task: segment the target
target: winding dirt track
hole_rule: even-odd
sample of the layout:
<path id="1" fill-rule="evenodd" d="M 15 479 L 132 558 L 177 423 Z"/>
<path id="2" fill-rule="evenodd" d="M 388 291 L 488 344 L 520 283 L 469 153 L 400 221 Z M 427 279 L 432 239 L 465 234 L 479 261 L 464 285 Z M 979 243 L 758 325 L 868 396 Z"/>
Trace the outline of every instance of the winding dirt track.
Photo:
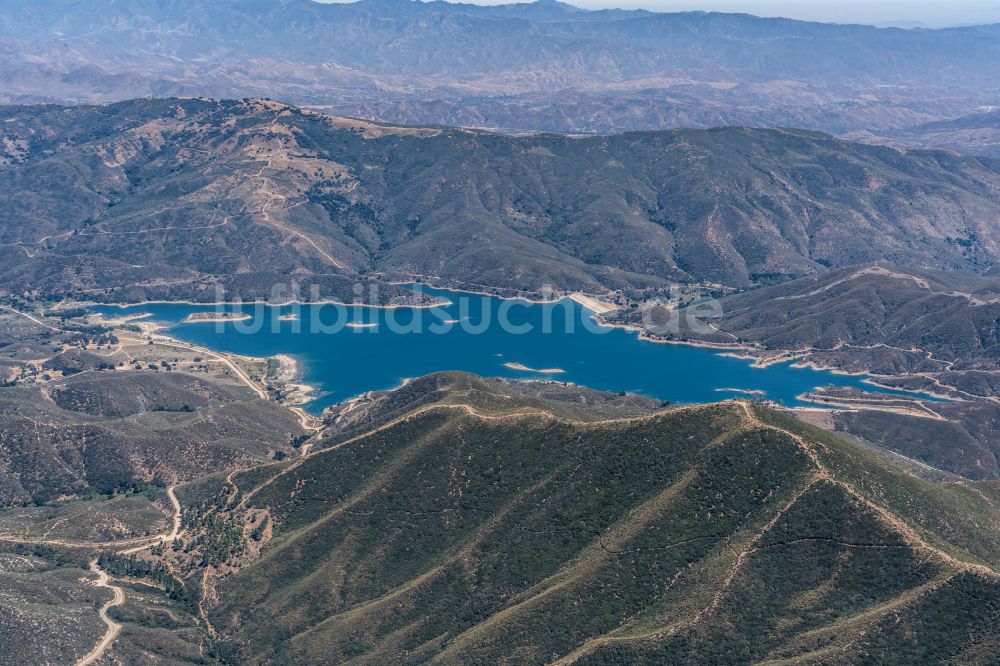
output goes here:
<path id="1" fill-rule="evenodd" d="M 99 616 L 108 628 L 104 636 L 89 653 L 76 662 L 76 666 L 84 666 L 95 663 L 114 642 L 120 633 L 122 625 L 111 619 L 107 613 L 110 608 L 123 605 L 126 599 L 123 588 L 110 584 L 110 576 L 104 571 L 99 568 L 97 560 L 90 561 L 90 570 L 98 575 L 98 579 L 93 584 L 97 587 L 112 589 L 113 597 L 102 605 L 99 611 Z"/>
<path id="2" fill-rule="evenodd" d="M 57 331 L 62 331 L 60 329 L 44 322 L 30 314 L 8 306 L 0 306 L 0 309 L 16 314 L 28 319 L 33 322 L 50 330 Z"/>
<path id="3" fill-rule="evenodd" d="M 328 447 L 314 451 L 304 452 L 288 466 L 249 491 L 238 501 L 237 508 L 242 509 L 246 507 L 249 500 L 277 479 L 293 471 L 303 464 L 306 460 L 329 453 L 393 427 L 428 412 L 445 410 L 457 410 L 479 419 L 491 421 L 498 421 L 531 417 L 540 417 L 553 419 L 572 424 L 591 425 L 627 424 L 659 418 L 665 415 L 703 408 L 703 404 L 675 407 L 642 415 L 593 421 L 580 421 L 564 418 L 544 410 L 528 407 L 511 412 L 491 414 L 481 412 L 469 405 L 460 403 L 432 403 L 403 414 L 367 431 Z M 285 460 L 263 464 L 255 468 L 273 467 L 285 465 Z M 244 470 L 236 470 L 227 477 L 228 483 L 237 491 L 233 476 Z M 314 438 L 321 437 L 324 432 L 320 431 Z"/>
<path id="4" fill-rule="evenodd" d="M 263 387 L 255 381 L 226 354 L 215 352 L 207 348 L 177 340 L 161 334 L 154 334 L 149 337 L 159 345 L 183 349 L 190 351 L 195 351 L 215 359 L 224 364 L 231 370 L 238 379 L 256 393 L 258 397 L 264 400 L 270 400 L 271 398 Z M 314 432 L 320 429 L 319 420 L 307 413 L 299 407 L 285 406 L 299 418 L 301 427 L 308 432 Z"/>
<path id="5" fill-rule="evenodd" d="M 120 634 L 122 625 L 112 620 L 108 614 L 109 609 L 124 605 L 126 598 L 124 589 L 111 583 L 111 579 L 108 573 L 99 567 L 98 560 L 94 559 L 90 563 L 90 570 L 99 576 L 93 583 L 96 587 L 109 588 L 113 593 L 113 597 L 104 603 L 99 611 L 100 618 L 107 627 L 106 633 L 89 653 L 76 662 L 76 666 L 85 666 L 96 663 L 113 644 Z M 141 551 L 153 545 L 172 542 L 178 538 L 181 532 L 181 507 L 174 492 L 175 486 L 167 488 L 167 494 L 173 508 L 172 528 L 170 532 L 154 537 L 152 542 L 119 551 L 118 554 L 129 554 Z"/>
<path id="6" fill-rule="evenodd" d="M 1000 574 L 989 567 L 976 563 L 961 561 L 928 542 L 908 524 L 833 475 L 823 463 L 813 445 L 796 434 L 760 420 L 746 401 L 730 401 L 741 409 L 741 428 L 774 430 L 790 437 L 812 462 L 814 471 L 807 483 L 797 490 L 761 533 L 754 536 L 738 554 L 724 583 L 707 607 L 683 624 L 690 624 L 712 610 L 746 558 L 757 550 L 760 536 L 813 485 L 822 481 L 840 486 L 872 511 L 878 519 L 901 536 L 908 546 L 945 564 L 951 573 L 968 572 L 984 577 L 997 578 Z M 261 467 L 285 465 L 284 469 L 249 490 L 235 505 L 241 509 L 263 489 L 294 470 L 313 457 L 324 455 L 434 410 L 457 410 L 483 420 L 503 420 L 535 417 L 560 418 L 546 411 L 529 408 L 498 414 L 483 413 L 469 405 L 435 403 L 421 407 L 384 423 L 379 426 L 324 449 L 311 451 L 312 441 L 303 446 L 299 457 L 289 465 L 285 463 L 269 463 Z M 89 567 L 98 577 L 94 585 L 112 590 L 114 596 L 104 604 L 98 614 L 107 627 L 107 632 L 88 654 L 76 662 L 76 666 L 84 666 L 96 663 L 116 641 L 123 627 L 108 616 L 108 609 L 123 605 L 126 600 L 124 589 L 112 584 L 110 576 L 98 566 L 97 560 L 92 560 Z M 131 547 L 131 542 L 117 542 L 118 547 L 129 543 L 129 548 L 117 551 L 121 555 L 139 552 L 151 546 L 176 540 L 182 534 L 181 507 L 172 486 L 166 490 L 173 509 L 172 529 L 168 532 L 145 539 L 143 543 Z M 594 425 L 625 424 L 640 422 L 690 410 L 704 409 L 704 405 L 691 405 L 635 416 L 592 422 L 578 422 Z M 615 637 L 606 637 L 588 644 L 555 663 L 570 664 L 603 641 L 613 641 Z M 86 544 L 37 540 L 32 543 L 82 546 Z M 237 490 L 233 477 L 243 470 L 235 470 L 225 479 Z M 19 539 L 0 536 L 0 540 L 18 541 Z M 90 547 L 100 547 L 105 544 L 91 543 Z M 578 423 L 570 419 L 559 419 L 571 423 Z"/>

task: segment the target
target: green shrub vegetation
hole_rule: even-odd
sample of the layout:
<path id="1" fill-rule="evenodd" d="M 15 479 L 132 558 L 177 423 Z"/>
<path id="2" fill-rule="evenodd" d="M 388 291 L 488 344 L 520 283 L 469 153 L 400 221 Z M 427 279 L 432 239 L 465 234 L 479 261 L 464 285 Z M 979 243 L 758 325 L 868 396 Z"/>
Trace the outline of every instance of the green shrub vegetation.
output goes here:
<path id="1" fill-rule="evenodd" d="M 539 664 L 567 660 L 590 664 L 741 663 L 786 659 L 823 663 L 937 663 L 951 659 L 988 664 L 1000 614 L 1000 583 L 990 567 L 998 563 L 1000 528 L 974 486 L 934 485 L 898 471 L 864 448 L 764 408 L 739 403 L 669 410 L 625 420 L 603 422 L 552 416 L 561 405 L 511 393 L 500 383 L 453 377 L 454 383 L 435 384 L 433 397 L 411 395 L 410 417 L 385 419 L 369 434 L 299 460 L 236 476 L 243 503 L 222 513 L 268 510 L 272 535 L 257 558 L 217 583 L 219 602 L 208 611 L 232 662 L 298 664 L 376 663 Z M 923 631 L 901 629 L 899 617 L 913 618 Z M 248 538 L 258 542 L 266 527 L 262 521 Z"/>

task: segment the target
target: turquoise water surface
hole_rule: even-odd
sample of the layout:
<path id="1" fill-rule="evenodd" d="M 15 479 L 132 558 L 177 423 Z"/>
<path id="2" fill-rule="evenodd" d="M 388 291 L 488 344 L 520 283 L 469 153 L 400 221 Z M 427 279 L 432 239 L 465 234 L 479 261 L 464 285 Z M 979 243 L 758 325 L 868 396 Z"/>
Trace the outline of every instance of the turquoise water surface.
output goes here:
<path id="1" fill-rule="evenodd" d="M 558 380 L 611 391 L 627 391 L 680 403 L 708 402 L 752 394 L 791 406 L 806 405 L 796 397 L 817 387 L 831 385 L 876 389 L 864 383 L 865 377 L 842 375 L 779 363 L 757 369 L 747 360 L 726 357 L 712 349 L 642 341 L 634 331 L 595 326 L 589 311 L 569 299 L 543 304 L 425 288 L 425 292 L 451 301 L 449 305 L 430 309 L 296 304 L 274 307 L 257 304 L 233 305 L 142 304 L 125 307 L 101 306 L 93 309 L 111 315 L 151 313 L 150 320 L 164 324 L 167 335 L 216 350 L 253 356 L 292 355 L 302 364 L 304 382 L 317 387 L 316 399 L 304 406 L 313 412 L 370 390 L 392 388 L 405 379 L 445 370 L 462 370 L 485 376 Z M 242 312 L 251 316 L 247 321 L 216 323 L 185 323 L 192 312 Z M 279 316 L 296 314 L 296 321 L 281 321 Z M 539 373 L 540 369 L 560 369 L 560 373 Z M 529 369 L 510 369 L 506 364 L 517 364 Z"/>

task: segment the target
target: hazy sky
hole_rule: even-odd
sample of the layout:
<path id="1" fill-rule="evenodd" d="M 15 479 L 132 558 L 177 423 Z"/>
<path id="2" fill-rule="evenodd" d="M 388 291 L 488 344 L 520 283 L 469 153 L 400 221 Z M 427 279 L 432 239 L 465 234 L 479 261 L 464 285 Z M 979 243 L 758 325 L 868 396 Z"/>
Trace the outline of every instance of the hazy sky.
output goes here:
<path id="1" fill-rule="evenodd" d="M 691 0 L 569 0 L 571 4 L 589 8 L 617 7 L 650 9 L 657 11 L 683 11 L 694 10 L 744 12 L 762 16 L 781 16 L 799 19 L 834 22 L 884 24 L 919 24 L 931 27 L 988 23 L 1000 23 L 1000 0 L 957 0 L 946 2 L 925 0 L 916 2 L 901 0 L 803 0 L 799 2 L 760 0 L 704 0 L 700 2 Z M 480 4 L 502 4 L 518 0 L 463 0 Z"/>

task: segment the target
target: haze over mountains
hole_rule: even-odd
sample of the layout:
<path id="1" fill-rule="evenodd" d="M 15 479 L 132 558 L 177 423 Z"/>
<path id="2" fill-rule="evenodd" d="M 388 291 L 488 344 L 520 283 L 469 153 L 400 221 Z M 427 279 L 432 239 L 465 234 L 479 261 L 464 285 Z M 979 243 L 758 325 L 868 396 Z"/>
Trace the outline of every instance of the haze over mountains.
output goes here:
<path id="1" fill-rule="evenodd" d="M 555 1 L 490 7 L 404 0 L 370 0 L 349 4 L 320 4 L 307 0 L 178 0 L 2 1 L 0 12 L 0 102 L 107 102 L 143 96 L 204 95 L 215 97 L 265 96 L 395 123 L 476 126 L 512 130 L 593 131 L 737 125 L 802 127 L 836 133 L 896 130 L 985 111 L 996 105 L 1000 73 L 1000 26 L 913 30 L 823 24 L 731 14 L 586 11 Z"/>
<path id="2" fill-rule="evenodd" d="M 849 137 L 859 140 L 882 143 L 889 145 L 938 148 L 945 148 L 969 154 L 1000 157 L 1000 109 L 950 119 L 930 122 L 904 129 L 888 130 L 877 135 L 869 132 L 859 132 Z"/>

